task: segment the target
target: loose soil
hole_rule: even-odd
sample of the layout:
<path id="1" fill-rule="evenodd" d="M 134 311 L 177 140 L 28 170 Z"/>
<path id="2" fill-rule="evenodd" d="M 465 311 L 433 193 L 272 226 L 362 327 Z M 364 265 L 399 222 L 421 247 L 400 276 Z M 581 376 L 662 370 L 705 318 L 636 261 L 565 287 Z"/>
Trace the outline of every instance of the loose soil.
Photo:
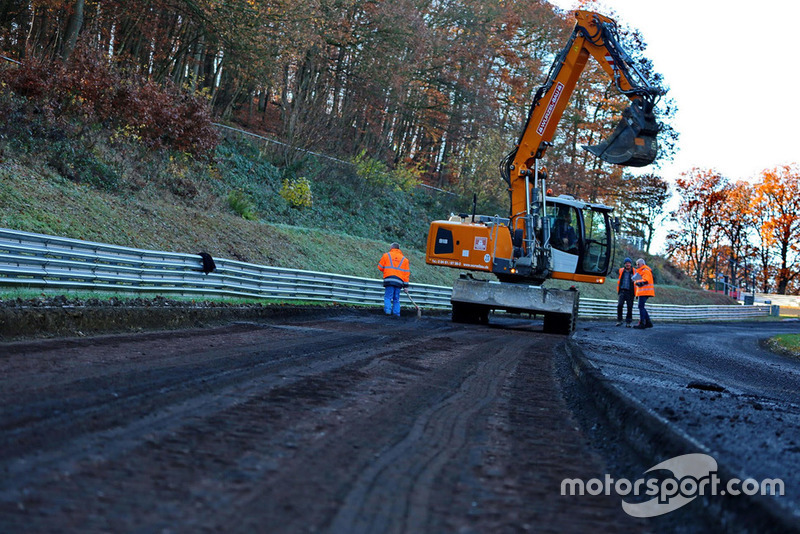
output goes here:
<path id="1" fill-rule="evenodd" d="M 368 311 L 275 318 L 196 329 L 20 341 L 0 343 L 0 532 L 18 532 L 529 532 L 646 531 L 647 524 L 624 515 L 617 498 L 607 496 L 563 497 L 559 489 L 564 478 L 601 478 L 607 466 L 591 446 L 566 402 L 555 368 L 565 338 L 541 333 L 541 325 L 511 320 L 487 327 L 453 325 L 447 318 L 388 318 Z"/>

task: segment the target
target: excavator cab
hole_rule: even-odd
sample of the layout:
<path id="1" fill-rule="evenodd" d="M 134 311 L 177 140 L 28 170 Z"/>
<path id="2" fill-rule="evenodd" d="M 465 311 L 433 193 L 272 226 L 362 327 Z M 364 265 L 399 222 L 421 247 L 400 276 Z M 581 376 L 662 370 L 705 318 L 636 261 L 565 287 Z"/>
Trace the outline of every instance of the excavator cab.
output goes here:
<path id="1" fill-rule="evenodd" d="M 623 112 L 622 118 L 609 138 L 605 141 L 593 146 L 583 145 L 583 148 L 606 162 L 626 166 L 640 167 L 648 165 L 654 161 L 658 151 L 657 136 L 659 129 L 653 110 L 654 106 L 652 100 L 636 99 Z"/>
<path id="2" fill-rule="evenodd" d="M 549 232 L 549 243 L 553 270 L 549 275 L 555 278 L 597 283 L 599 279 L 607 276 L 613 261 L 614 241 L 614 234 L 611 216 L 613 208 L 600 204 L 583 203 L 565 195 L 558 197 L 548 197 L 545 218 Z"/>

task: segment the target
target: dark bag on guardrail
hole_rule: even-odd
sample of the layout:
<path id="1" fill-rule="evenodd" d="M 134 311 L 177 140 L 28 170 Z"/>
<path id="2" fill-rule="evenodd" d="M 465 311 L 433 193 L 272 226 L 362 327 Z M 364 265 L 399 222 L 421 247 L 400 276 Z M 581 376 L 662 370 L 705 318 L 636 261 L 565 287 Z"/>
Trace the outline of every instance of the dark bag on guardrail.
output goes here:
<path id="1" fill-rule="evenodd" d="M 214 271 L 216 267 L 215 263 L 211 255 L 205 252 L 201 252 L 197 253 L 202 257 L 202 271 L 204 274 L 208 274 Z"/>

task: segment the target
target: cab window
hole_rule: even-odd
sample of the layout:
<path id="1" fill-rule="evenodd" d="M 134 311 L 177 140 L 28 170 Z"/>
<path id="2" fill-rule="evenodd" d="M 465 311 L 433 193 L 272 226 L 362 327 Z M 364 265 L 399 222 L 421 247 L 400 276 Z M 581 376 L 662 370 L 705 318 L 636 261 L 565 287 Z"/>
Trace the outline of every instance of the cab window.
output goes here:
<path id="1" fill-rule="evenodd" d="M 546 209 L 548 219 L 550 228 L 550 243 L 553 248 L 578 255 L 579 251 L 579 237 L 580 227 L 578 221 L 578 213 L 576 209 L 569 206 L 561 206 L 549 204 Z"/>
<path id="2" fill-rule="evenodd" d="M 611 231 L 607 215 L 605 212 L 588 209 L 583 210 L 585 234 L 584 249 L 584 253 L 581 264 L 582 270 L 586 273 L 606 274 L 610 259 L 611 241 Z"/>

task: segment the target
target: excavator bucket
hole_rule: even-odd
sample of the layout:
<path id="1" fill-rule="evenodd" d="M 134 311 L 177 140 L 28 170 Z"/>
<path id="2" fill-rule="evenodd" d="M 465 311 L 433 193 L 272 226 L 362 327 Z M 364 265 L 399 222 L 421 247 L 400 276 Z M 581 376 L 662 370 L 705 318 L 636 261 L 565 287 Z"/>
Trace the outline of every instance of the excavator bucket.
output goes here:
<path id="1" fill-rule="evenodd" d="M 653 111 L 652 103 L 639 99 L 633 101 L 631 105 L 623 111 L 623 117 L 609 138 L 597 145 L 592 146 L 582 145 L 586 150 L 607 162 L 624 166 L 642 167 L 650 164 L 655 160 L 658 148 L 656 136 L 659 130 Z"/>

